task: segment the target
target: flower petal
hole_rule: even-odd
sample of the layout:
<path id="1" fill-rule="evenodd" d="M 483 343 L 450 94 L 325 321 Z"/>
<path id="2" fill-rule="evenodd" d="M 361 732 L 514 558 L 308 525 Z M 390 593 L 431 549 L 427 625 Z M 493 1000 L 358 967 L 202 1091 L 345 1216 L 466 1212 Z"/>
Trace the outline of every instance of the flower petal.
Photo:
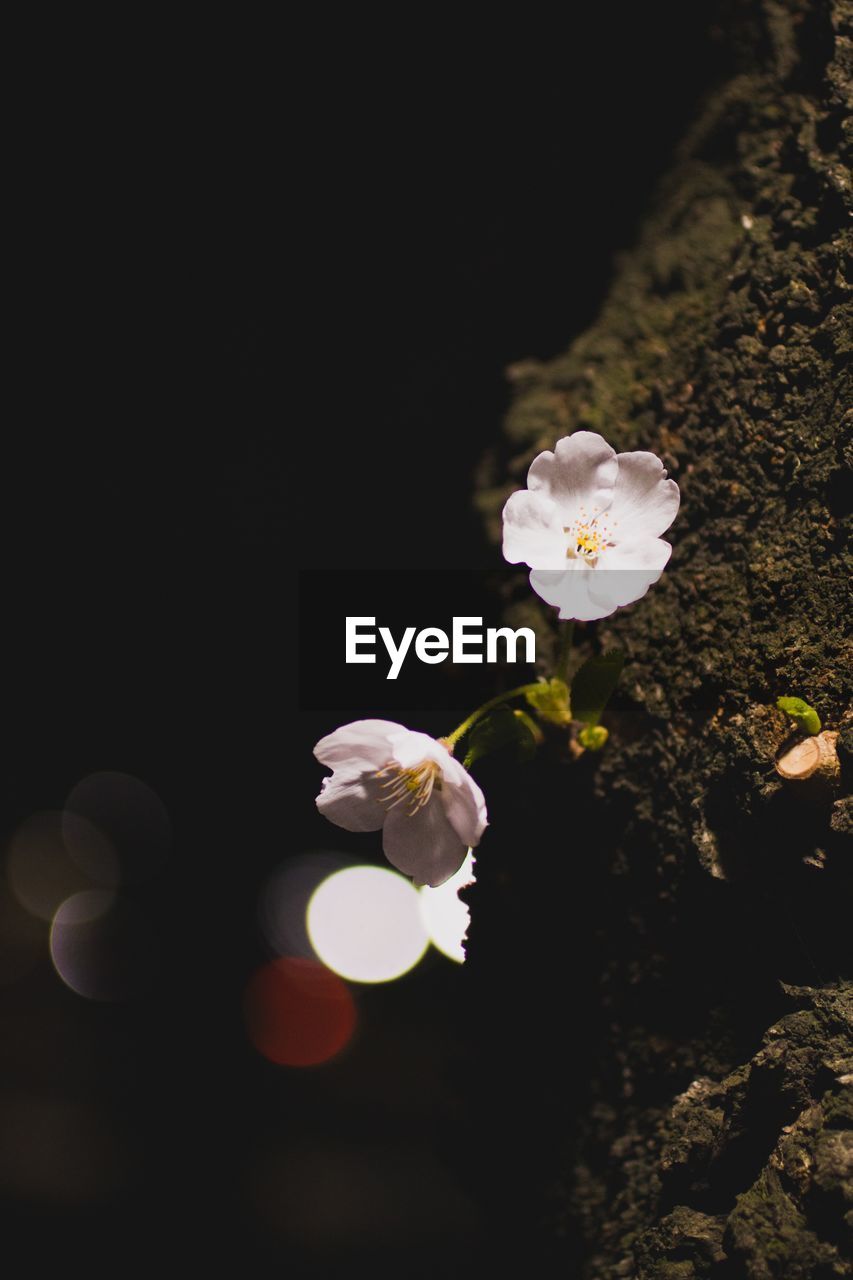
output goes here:
<path id="1" fill-rule="evenodd" d="M 364 719 L 342 726 L 320 740 L 314 748 L 314 755 L 322 763 L 330 767 L 342 765 L 374 770 L 385 764 L 391 756 L 390 742 L 393 735 L 407 731 L 398 723 L 375 719 Z"/>
<path id="2" fill-rule="evenodd" d="M 617 454 L 598 433 L 578 431 L 558 441 L 553 452 L 545 451 L 535 458 L 528 471 L 528 489 L 550 498 L 556 503 L 562 524 L 567 524 L 578 518 L 582 506 L 591 515 L 610 506 L 618 473 Z"/>
<path id="3" fill-rule="evenodd" d="M 530 585 L 537 594 L 548 603 L 558 607 L 560 620 L 571 619 L 589 621 L 607 616 L 616 606 L 605 608 L 596 601 L 592 593 L 592 586 L 597 570 L 585 565 L 557 572 L 533 570 L 530 575 Z"/>
<path id="4" fill-rule="evenodd" d="M 555 502 L 544 493 L 521 490 L 511 494 L 503 509 L 503 556 L 510 563 L 522 562 L 533 568 L 559 569 L 565 556 L 566 540 L 562 531 L 563 525 Z"/>
<path id="5" fill-rule="evenodd" d="M 437 740 L 422 732 L 409 730 L 397 725 L 396 731 L 390 740 L 390 758 L 404 769 L 412 768 L 426 760 L 434 760 L 443 767 L 445 760 L 451 758 L 446 749 L 439 744 Z"/>
<path id="6" fill-rule="evenodd" d="M 680 500 L 680 491 L 675 481 L 666 478 L 666 472 L 659 458 L 646 450 L 618 454 L 618 474 L 609 513 L 609 521 L 617 542 L 636 537 L 658 538 L 672 523 L 678 511 Z"/>
<path id="7" fill-rule="evenodd" d="M 607 548 L 602 552 L 595 569 L 596 574 L 632 571 L 647 573 L 652 572 L 662 573 L 672 553 L 672 545 L 658 537 L 640 537 L 635 540 Z"/>
<path id="8" fill-rule="evenodd" d="M 388 810 L 381 803 L 380 782 L 374 771 L 364 771 L 357 767 L 349 768 L 337 768 L 333 774 L 323 779 L 321 791 L 316 799 L 317 809 L 330 821 L 348 831 L 357 832 L 375 831 L 382 827 Z"/>
<path id="9" fill-rule="evenodd" d="M 658 538 L 641 537 L 634 541 L 607 549 L 600 558 L 590 586 L 591 599 L 610 614 L 617 608 L 634 602 L 644 596 L 652 584 L 658 581 L 670 557 L 672 549 L 670 544 Z"/>
<path id="10" fill-rule="evenodd" d="M 448 764 L 443 767 L 441 798 L 448 819 L 462 842 L 469 848 L 477 846 L 488 823 L 486 801 L 481 789 L 462 764 L 448 754 Z"/>
<path id="11" fill-rule="evenodd" d="M 412 768 L 427 760 L 434 760 L 441 768 L 441 787 L 436 786 L 451 823 L 466 846 L 476 847 L 487 824 L 486 802 L 481 789 L 461 763 L 439 741 L 419 732 L 406 730 L 392 738 L 391 747 L 393 759 L 403 768 Z"/>
<path id="12" fill-rule="evenodd" d="M 389 809 L 383 831 L 383 848 L 388 861 L 405 874 L 411 876 L 420 883 L 435 887 L 445 882 L 460 868 L 467 854 L 467 846 L 463 844 L 450 822 L 436 791 L 430 801 L 414 814 L 410 814 L 404 805 Z"/>

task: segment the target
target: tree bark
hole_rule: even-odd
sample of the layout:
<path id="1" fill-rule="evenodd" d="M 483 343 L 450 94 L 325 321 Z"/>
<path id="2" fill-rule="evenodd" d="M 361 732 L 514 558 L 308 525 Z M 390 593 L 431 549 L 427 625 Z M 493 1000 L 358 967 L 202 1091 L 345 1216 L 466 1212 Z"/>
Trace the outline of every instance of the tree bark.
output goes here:
<path id="1" fill-rule="evenodd" d="M 571 762 L 558 733 L 520 788 L 501 764 L 483 767 L 493 824 L 479 861 L 467 969 L 480 1016 L 477 1058 L 472 1065 L 470 1174 L 494 1209 L 564 1274 L 600 1278 L 853 1276 L 853 1053 L 851 780 L 853 761 L 849 631 L 852 304 L 851 300 L 851 3 L 759 0 L 739 7 L 731 32 L 739 69 L 712 95 L 681 149 L 634 249 L 623 258 L 599 319 L 564 355 L 550 362 L 524 361 L 508 371 L 515 390 L 502 441 L 481 468 L 477 501 L 496 541 L 502 505 L 535 454 L 574 429 L 600 431 L 617 450 L 652 448 L 682 488 L 671 565 L 642 602 L 581 631 L 581 653 L 623 648 L 627 666 L 609 714 L 610 740 L 603 752 Z M 774 706 L 779 695 L 799 695 L 818 710 L 841 769 L 803 779 L 781 777 L 774 762 L 791 736 L 790 721 Z M 536 626 L 546 659 L 554 624 L 518 572 L 509 591 L 508 616 Z"/>

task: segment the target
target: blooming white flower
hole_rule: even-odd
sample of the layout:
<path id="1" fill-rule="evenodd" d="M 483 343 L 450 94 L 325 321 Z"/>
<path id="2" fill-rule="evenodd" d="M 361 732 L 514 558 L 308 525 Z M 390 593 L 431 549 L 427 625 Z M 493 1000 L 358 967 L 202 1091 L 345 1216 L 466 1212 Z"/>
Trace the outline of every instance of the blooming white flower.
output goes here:
<path id="1" fill-rule="evenodd" d="M 435 887 L 445 882 L 462 866 L 469 848 L 477 846 L 487 824 L 486 803 L 480 787 L 444 745 L 429 736 L 385 720 L 361 720 L 341 727 L 319 741 L 314 748 L 315 757 L 334 771 L 324 781 L 316 801 L 318 809 L 331 821 L 349 831 L 383 830 L 383 849 L 390 863 L 420 883 Z"/>
<path id="2" fill-rule="evenodd" d="M 602 618 L 642 597 L 663 572 L 672 549 L 660 536 L 673 523 L 680 503 L 679 489 L 654 454 L 644 451 L 617 453 L 599 434 L 579 431 L 558 441 L 553 452 L 544 450 L 530 464 L 526 489 L 512 494 L 503 509 L 503 555 L 511 563 L 525 562 L 531 569 L 530 584 L 539 596 L 559 609 L 560 619 L 592 620 Z"/>

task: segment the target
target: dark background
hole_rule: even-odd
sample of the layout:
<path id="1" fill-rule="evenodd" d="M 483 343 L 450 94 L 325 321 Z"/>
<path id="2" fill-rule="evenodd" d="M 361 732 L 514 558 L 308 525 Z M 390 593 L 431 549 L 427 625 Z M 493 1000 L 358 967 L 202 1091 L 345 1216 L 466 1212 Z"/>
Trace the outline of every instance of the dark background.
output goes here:
<path id="1" fill-rule="evenodd" d="M 485 446 L 496 441 L 508 394 L 502 371 L 513 359 L 557 354 L 596 314 L 613 268 L 720 59 L 719 5 L 660 3 L 643 6 L 568 5 L 558 19 L 519 12 L 469 31 L 427 12 L 381 23 L 330 15 L 327 30 L 138 32 L 102 56 L 93 31 L 41 32 L 24 56 L 27 88 L 17 120 L 15 261 L 24 279 L 11 350 L 15 392 L 4 438 L 2 508 L 5 579 L 2 820 L 6 837 L 32 811 L 59 807 L 78 778 L 97 769 L 120 769 L 145 779 L 167 804 L 176 836 L 168 868 L 136 894 L 162 939 L 163 974 L 148 999 L 129 1006 L 90 1004 L 61 985 L 47 959 L 0 993 L 0 1057 L 6 1113 L 22 1117 L 0 1163 L 4 1240 L 37 1268 L 59 1258 L 201 1266 L 216 1258 L 251 1274 L 341 1274 L 356 1260 L 418 1274 L 461 1274 L 471 1257 L 499 1254 L 512 1230 L 494 1220 L 456 1138 L 467 1092 L 459 1087 L 473 1020 L 465 972 L 434 954 L 400 983 L 357 992 L 359 1036 L 338 1062 L 308 1072 L 270 1066 L 247 1043 L 240 1007 L 245 981 L 264 956 L 255 920 L 258 887 L 285 856 L 324 847 L 378 860 L 376 844 L 329 828 L 313 809 L 321 772 L 310 755 L 314 740 L 356 714 L 420 716 L 416 728 L 442 733 L 491 690 L 489 669 L 425 668 L 418 688 L 313 699 L 296 656 L 297 569 L 417 575 L 425 624 L 482 606 L 449 609 L 440 571 L 501 568 L 470 507 L 473 469 Z"/>

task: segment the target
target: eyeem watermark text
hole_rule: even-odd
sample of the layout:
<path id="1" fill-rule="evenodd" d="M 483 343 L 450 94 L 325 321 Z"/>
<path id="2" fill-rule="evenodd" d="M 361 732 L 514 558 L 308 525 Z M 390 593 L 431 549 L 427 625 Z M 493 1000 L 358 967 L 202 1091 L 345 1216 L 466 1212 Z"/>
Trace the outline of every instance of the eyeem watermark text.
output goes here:
<path id="1" fill-rule="evenodd" d="M 398 642 L 387 627 L 378 627 L 378 634 L 390 663 L 386 678 L 396 680 L 411 649 L 419 661 L 430 665 L 441 663 L 449 657 L 453 663 L 465 664 L 535 662 L 535 634 L 530 628 L 523 627 L 516 630 L 507 627 L 483 629 L 482 617 L 453 617 L 451 635 L 436 626 L 417 630 L 414 626 L 405 628 Z M 346 664 L 375 664 L 377 660 L 377 633 L 375 617 L 346 617 Z M 517 656 L 522 641 L 523 657 Z"/>

